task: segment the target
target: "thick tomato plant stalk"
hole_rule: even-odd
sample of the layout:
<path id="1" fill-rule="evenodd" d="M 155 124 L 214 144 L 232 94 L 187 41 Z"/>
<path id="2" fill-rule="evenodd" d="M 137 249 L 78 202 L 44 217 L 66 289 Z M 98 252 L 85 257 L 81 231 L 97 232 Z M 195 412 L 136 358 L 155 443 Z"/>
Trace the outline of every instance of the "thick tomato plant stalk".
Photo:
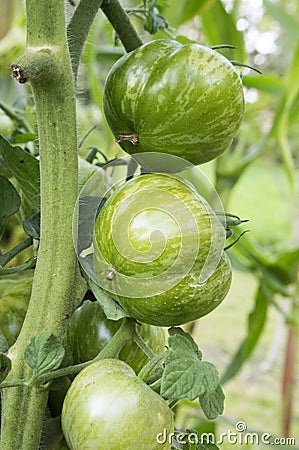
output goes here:
<path id="1" fill-rule="evenodd" d="M 50 0 L 38 2 L 27 0 L 26 4 L 27 22 L 27 50 L 13 70 L 14 76 L 21 82 L 30 81 L 35 99 L 38 123 L 41 170 L 41 236 L 30 305 L 19 338 L 8 354 L 12 360 L 12 370 L 7 380 L 30 378 L 30 370 L 23 359 L 23 351 L 28 339 L 48 329 L 59 338 L 63 338 L 66 318 L 73 308 L 72 300 L 76 274 L 76 259 L 72 239 L 72 217 L 77 194 L 77 150 L 75 96 L 72 70 L 65 32 L 64 11 L 64 0 Z M 44 412 L 47 400 L 47 391 L 41 391 L 27 387 L 16 387 L 2 390 L 2 415 L 1 450 L 25 449 L 32 450 L 38 448 Z"/>
<path id="2" fill-rule="evenodd" d="M 72 238 L 72 218 L 78 191 L 78 168 L 75 97 L 75 80 L 81 53 L 89 28 L 98 9 L 103 3 L 107 3 L 105 14 L 110 14 L 111 5 L 108 1 L 94 0 L 81 0 L 67 28 L 66 25 L 64 0 L 26 0 L 27 38 L 26 51 L 17 63 L 12 66 L 14 76 L 21 84 L 30 81 L 35 101 L 39 135 L 41 183 L 41 231 L 40 244 L 29 308 L 20 334 L 14 346 L 9 349 L 9 356 L 12 361 L 12 369 L 7 379 L 7 383 L 13 385 L 14 380 L 24 380 L 24 385 L 2 389 L 1 396 L 2 403 L 1 420 L 1 450 L 34 450 L 39 448 L 42 426 L 48 395 L 48 391 L 25 386 L 32 374 L 23 357 L 24 348 L 30 339 L 42 332 L 49 331 L 62 340 L 66 331 L 67 321 L 73 311 L 80 281 Z M 123 22 L 128 34 L 123 33 L 123 40 L 131 40 L 130 34 L 136 47 L 141 44 L 129 22 Z M 125 13 L 120 7 L 117 18 L 110 17 L 110 21 L 118 20 L 120 24 Z"/>

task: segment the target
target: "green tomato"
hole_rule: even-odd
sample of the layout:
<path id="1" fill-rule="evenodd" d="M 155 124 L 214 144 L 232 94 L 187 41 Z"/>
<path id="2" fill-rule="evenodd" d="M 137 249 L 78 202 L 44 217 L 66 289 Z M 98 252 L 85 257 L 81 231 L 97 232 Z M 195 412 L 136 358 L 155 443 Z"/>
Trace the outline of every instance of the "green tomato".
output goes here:
<path id="1" fill-rule="evenodd" d="M 166 429 L 168 435 L 174 431 L 173 415 L 166 402 L 148 386 L 136 376 L 132 368 L 122 361 L 114 359 L 104 359 L 91 364 L 80 372 L 72 383 L 67 393 L 62 410 L 62 427 L 65 438 L 71 450 L 137 450 L 162 450 L 170 449 L 171 445 L 167 443 L 162 445 L 157 442 L 157 435 Z"/>
<path id="2" fill-rule="evenodd" d="M 225 297 L 229 289 L 231 281 L 231 265 L 223 250 L 225 239 L 225 229 L 210 207 L 191 185 L 177 176 L 162 174 L 146 174 L 127 182 L 110 196 L 97 217 L 94 229 L 94 264 L 100 285 L 115 297 L 131 316 L 144 323 L 161 326 L 176 326 L 200 318 L 215 309 Z"/>
<path id="3" fill-rule="evenodd" d="M 71 318 L 67 332 L 67 342 L 71 349 L 75 363 L 81 363 L 92 359 L 109 343 L 113 336 L 119 328 L 123 320 L 114 321 L 107 319 L 99 303 L 86 300 L 74 313 Z M 166 341 L 166 337 L 164 329 L 144 324 L 137 326 L 137 330 L 150 348 L 157 354 L 162 353 L 165 349 Z M 118 357 L 132 367 L 137 374 L 148 361 L 148 358 L 140 348 L 134 342 L 125 344 Z"/>
<path id="4" fill-rule="evenodd" d="M 196 165 L 209 161 L 223 153 L 230 145 L 240 126 L 244 115 L 244 95 L 241 79 L 231 62 L 217 52 L 208 47 L 197 44 L 184 44 L 170 40 L 156 40 L 142 46 L 119 59 L 112 68 L 106 80 L 104 92 L 104 110 L 107 121 L 115 137 L 125 151 L 131 154 L 146 152 L 159 152 L 171 154 L 185 159 Z"/>
<path id="5" fill-rule="evenodd" d="M 10 347 L 15 341 L 20 331 L 26 314 L 31 292 L 32 284 L 31 276 L 30 279 L 22 278 L 19 279 L 11 278 L 1 280 L 0 285 L 0 329 L 5 337 L 8 344 Z"/>

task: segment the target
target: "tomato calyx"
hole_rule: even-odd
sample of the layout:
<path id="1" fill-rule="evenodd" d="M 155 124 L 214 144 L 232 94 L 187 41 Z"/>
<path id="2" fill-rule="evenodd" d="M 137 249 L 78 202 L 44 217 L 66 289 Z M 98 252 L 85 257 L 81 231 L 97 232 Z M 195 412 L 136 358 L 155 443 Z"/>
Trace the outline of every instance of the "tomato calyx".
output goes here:
<path id="1" fill-rule="evenodd" d="M 134 134 L 124 135 L 122 134 L 117 136 L 115 140 L 118 143 L 125 142 L 123 141 L 128 141 L 133 145 L 135 146 L 139 144 L 139 139 L 137 134 L 135 132 Z"/>

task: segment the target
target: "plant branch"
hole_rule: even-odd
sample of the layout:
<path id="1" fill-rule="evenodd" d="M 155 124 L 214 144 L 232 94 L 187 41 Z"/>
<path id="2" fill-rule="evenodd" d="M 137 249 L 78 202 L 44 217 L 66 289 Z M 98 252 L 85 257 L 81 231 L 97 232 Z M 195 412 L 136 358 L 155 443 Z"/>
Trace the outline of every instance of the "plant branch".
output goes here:
<path id="1" fill-rule="evenodd" d="M 67 29 L 67 33 L 71 58 L 73 72 L 76 79 L 77 77 L 78 67 L 84 44 L 93 21 L 96 14 L 102 4 L 103 0 L 81 0 L 76 9 L 68 25 Z"/>
<path id="2" fill-rule="evenodd" d="M 27 248 L 31 246 L 33 241 L 31 237 L 20 243 L 13 248 L 2 255 L 0 255 L 0 266 L 4 266 L 10 261 L 17 255 Z"/>
<path id="3" fill-rule="evenodd" d="M 124 46 L 125 50 L 129 52 L 141 46 L 143 43 L 141 39 L 132 24 L 127 13 L 118 0 L 104 0 L 101 7 L 102 10 L 112 25 L 119 38 Z"/>
<path id="4" fill-rule="evenodd" d="M 23 264 L 17 266 L 5 268 L 2 268 L 0 265 L 0 276 L 10 275 L 15 273 L 19 273 L 25 270 L 33 268 L 36 260 L 36 257 L 34 256 L 31 258 Z"/>
<path id="5" fill-rule="evenodd" d="M 133 338 L 134 341 L 141 349 L 149 359 L 154 358 L 156 355 L 152 350 L 145 342 L 140 335 L 136 331 Z"/>
<path id="6" fill-rule="evenodd" d="M 136 322 L 132 319 L 125 319 L 122 324 L 110 341 L 99 353 L 95 358 L 86 362 L 63 368 L 58 369 L 50 372 L 44 373 L 35 379 L 34 382 L 35 385 L 42 385 L 54 379 L 69 375 L 74 375 L 78 373 L 83 369 L 96 361 L 103 359 L 113 358 L 117 358 L 119 353 L 124 345 L 128 342 L 132 341 L 135 333 Z"/>

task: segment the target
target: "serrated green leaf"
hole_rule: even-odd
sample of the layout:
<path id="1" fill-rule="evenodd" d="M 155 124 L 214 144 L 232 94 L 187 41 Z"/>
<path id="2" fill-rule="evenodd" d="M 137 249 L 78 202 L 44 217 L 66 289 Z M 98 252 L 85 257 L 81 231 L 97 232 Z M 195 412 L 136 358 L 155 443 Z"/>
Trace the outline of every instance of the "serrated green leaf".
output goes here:
<path id="1" fill-rule="evenodd" d="M 9 348 L 9 346 L 5 337 L 0 328 L 0 353 L 5 353 Z"/>
<path id="2" fill-rule="evenodd" d="M 1 353 L 0 354 L 0 383 L 6 378 L 11 369 L 11 361 L 5 354 Z"/>
<path id="3" fill-rule="evenodd" d="M 27 345 L 24 351 L 24 357 L 27 363 L 34 371 L 36 375 L 40 375 L 46 372 L 48 372 L 59 368 L 63 360 L 65 352 L 64 348 L 58 339 L 55 335 L 49 332 L 45 332 L 32 338 Z"/>
<path id="4" fill-rule="evenodd" d="M 37 212 L 40 208 L 40 178 L 39 163 L 36 158 L 18 146 L 12 146 L 7 140 L 0 136 L 0 153 L 2 156 L 5 163 L 11 171 L 19 184 L 29 205 Z"/>
<path id="5" fill-rule="evenodd" d="M 225 50 L 225 54 L 229 54 L 231 58 L 240 62 L 244 62 L 245 48 L 242 33 L 237 29 L 235 21 L 232 15 L 226 12 L 222 2 L 219 0 L 215 0 L 210 8 L 203 13 L 201 17 L 203 29 L 205 35 L 211 45 L 228 44 L 233 45 L 237 48 L 234 50 Z"/>
<path id="6" fill-rule="evenodd" d="M 200 404 L 203 411 L 206 417 L 210 420 L 214 419 L 219 415 L 223 413 L 224 409 L 224 404 L 225 396 L 220 384 L 219 384 L 214 392 L 207 392 L 199 397 Z"/>
<path id="7" fill-rule="evenodd" d="M 193 339 L 191 335 L 183 330 L 182 328 L 178 327 L 172 327 L 168 329 L 169 337 L 170 340 L 168 340 L 169 346 L 172 346 L 172 341 L 171 337 L 174 336 L 179 335 L 185 337 L 189 342 L 189 346 L 191 343 L 193 351 L 196 352 L 197 355 L 200 360 L 202 356 L 202 354 L 198 348 L 198 347 L 196 343 Z M 185 341 L 181 341 L 182 343 Z M 190 346 L 190 350 L 191 352 L 191 348 Z"/>
<path id="8" fill-rule="evenodd" d="M 238 372 L 249 357 L 256 346 L 265 324 L 266 320 L 268 307 L 272 297 L 272 293 L 264 283 L 261 283 L 255 297 L 255 303 L 254 308 L 248 316 L 248 330 L 246 338 L 243 341 L 227 367 L 221 379 L 221 383 L 225 383 L 230 379 Z"/>
<path id="9" fill-rule="evenodd" d="M 187 398 L 193 400 L 206 392 L 213 392 L 219 384 L 219 378 L 218 373 L 214 365 L 208 362 L 200 360 L 190 340 L 184 336 L 178 334 L 169 337 L 169 349 L 166 351 L 164 361 L 165 366 L 161 382 L 161 394 L 164 398 L 177 400 L 183 398 Z"/>
<path id="10" fill-rule="evenodd" d="M 23 222 L 23 226 L 24 230 L 28 235 L 34 239 L 39 239 L 40 237 L 40 213 L 38 212 Z"/>

